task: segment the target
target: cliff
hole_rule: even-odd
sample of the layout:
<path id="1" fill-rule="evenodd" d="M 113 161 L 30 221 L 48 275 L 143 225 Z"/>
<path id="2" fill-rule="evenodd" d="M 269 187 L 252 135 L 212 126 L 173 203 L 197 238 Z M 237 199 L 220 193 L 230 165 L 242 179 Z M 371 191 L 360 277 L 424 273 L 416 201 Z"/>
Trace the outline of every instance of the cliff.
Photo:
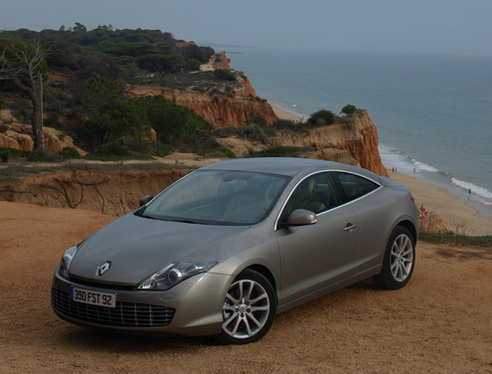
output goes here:
<path id="1" fill-rule="evenodd" d="M 267 124 L 271 124 L 278 119 L 269 103 L 265 100 L 250 95 L 238 94 L 230 95 L 219 92 L 202 92 L 188 89 L 186 90 L 158 87 L 140 86 L 132 86 L 128 88 L 131 96 L 161 95 L 177 104 L 191 108 L 198 114 L 211 123 L 215 129 L 227 127 L 237 127 L 244 126 L 252 114 L 259 116 L 264 118 Z"/>
<path id="2" fill-rule="evenodd" d="M 330 159 L 336 161 L 340 161 L 329 156 L 331 154 L 342 158 L 341 162 L 352 163 L 384 176 L 388 175 L 386 169 L 382 163 L 378 148 L 378 135 L 376 127 L 373 121 L 366 110 L 358 110 L 344 122 L 322 127 L 315 128 L 306 133 L 282 133 L 270 139 L 274 146 L 293 146 L 302 148 L 311 146 L 315 149 L 314 154 L 314 158 Z M 348 162 L 343 160 L 346 156 L 343 151 L 348 152 L 350 157 L 357 162 Z M 341 151 L 336 153 L 335 149 Z"/>
<path id="3" fill-rule="evenodd" d="M 272 147 L 296 147 L 301 149 L 297 156 L 335 161 L 360 166 L 383 176 L 388 176 L 386 169 L 382 163 L 378 148 L 378 135 L 376 126 L 366 110 L 359 110 L 350 117 L 345 117 L 343 122 L 327 126 L 317 127 L 305 132 L 297 132 L 279 131 L 273 136 L 269 138 L 270 144 L 246 142 L 236 137 L 220 138 L 216 139 L 217 143 L 233 151 L 237 157 L 247 157 L 252 152 L 260 152 Z"/>
<path id="4" fill-rule="evenodd" d="M 145 195 L 156 195 L 169 185 L 185 175 L 193 169 L 182 169 L 154 170 L 126 170 L 122 171 L 114 170 L 101 171 L 95 170 L 78 170 L 36 174 L 29 174 L 19 181 L 0 181 L 0 200 L 54 207 L 83 209 L 120 217 L 138 208 L 140 198 Z"/>
<path id="5" fill-rule="evenodd" d="M 177 104 L 191 108 L 198 114 L 211 123 L 215 129 L 244 126 L 252 115 L 264 118 L 267 124 L 271 124 L 279 119 L 267 101 L 256 96 L 256 92 L 245 74 L 231 69 L 230 60 L 224 51 L 212 56 L 207 64 L 202 64 L 200 68 L 201 73 L 210 74 L 217 69 L 230 71 L 235 80 L 224 80 L 216 79 L 210 80 L 205 77 L 200 81 L 199 75 L 194 75 L 198 78 L 185 89 L 133 85 L 128 87 L 129 96 L 161 95 Z"/>

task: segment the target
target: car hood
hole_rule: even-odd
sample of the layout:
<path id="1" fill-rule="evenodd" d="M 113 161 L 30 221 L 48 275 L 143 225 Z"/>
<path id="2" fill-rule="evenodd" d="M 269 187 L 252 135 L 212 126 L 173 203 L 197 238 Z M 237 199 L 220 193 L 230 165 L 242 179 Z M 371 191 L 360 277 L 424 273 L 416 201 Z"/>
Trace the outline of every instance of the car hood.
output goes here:
<path id="1" fill-rule="evenodd" d="M 156 220 L 129 214 L 104 227 L 84 241 L 80 246 L 70 266 L 69 273 L 70 277 L 86 281 L 124 286 L 134 286 L 155 272 L 160 270 L 173 262 L 190 260 L 195 261 L 209 261 L 219 260 L 223 253 L 220 249 L 219 243 L 241 233 L 250 227 L 244 226 L 225 226 L 205 225 Z M 110 263 L 109 269 L 100 276 L 97 269 L 106 263 Z"/>

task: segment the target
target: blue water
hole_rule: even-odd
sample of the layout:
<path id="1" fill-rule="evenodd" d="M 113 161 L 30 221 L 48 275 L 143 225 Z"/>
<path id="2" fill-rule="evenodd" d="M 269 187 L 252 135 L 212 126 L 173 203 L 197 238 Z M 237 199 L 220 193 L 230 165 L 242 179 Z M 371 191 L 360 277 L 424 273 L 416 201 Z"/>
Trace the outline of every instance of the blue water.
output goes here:
<path id="1" fill-rule="evenodd" d="M 460 197 L 470 201 L 468 192 L 471 188 L 471 202 L 492 208 L 492 57 L 471 57 L 339 52 L 270 50 L 253 48 L 225 48 L 233 68 L 242 71 L 249 77 L 259 96 L 265 98 L 274 105 L 304 118 L 321 109 L 327 109 L 338 114 L 347 103 L 367 110 L 377 127 L 380 141 L 380 151 L 384 165 L 443 186 Z"/>

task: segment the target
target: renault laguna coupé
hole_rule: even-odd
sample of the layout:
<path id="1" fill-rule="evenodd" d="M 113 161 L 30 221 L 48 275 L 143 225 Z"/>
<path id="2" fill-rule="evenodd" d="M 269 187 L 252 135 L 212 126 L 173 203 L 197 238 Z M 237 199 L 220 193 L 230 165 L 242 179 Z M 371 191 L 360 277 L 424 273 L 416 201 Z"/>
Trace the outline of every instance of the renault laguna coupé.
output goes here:
<path id="1" fill-rule="evenodd" d="M 241 344 L 256 341 L 265 335 L 273 323 L 276 314 L 371 276 L 384 288 L 395 289 L 403 287 L 410 279 L 414 269 L 418 222 L 417 208 L 407 187 L 358 167 L 326 161 L 296 158 L 252 158 L 223 161 L 203 167 L 182 178 L 155 197 L 144 197 L 138 210 L 114 221 L 80 243 L 66 250 L 55 273 L 51 294 L 52 309 L 64 320 L 84 326 L 131 331 L 157 332 L 189 336 L 212 335 L 226 343 Z"/>

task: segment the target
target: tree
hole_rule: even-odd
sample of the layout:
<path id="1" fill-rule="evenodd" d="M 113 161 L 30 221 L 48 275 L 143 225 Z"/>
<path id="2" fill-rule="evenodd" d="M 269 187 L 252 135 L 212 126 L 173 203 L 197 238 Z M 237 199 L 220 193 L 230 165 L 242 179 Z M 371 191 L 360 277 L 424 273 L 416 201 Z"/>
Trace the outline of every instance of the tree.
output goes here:
<path id="1" fill-rule="evenodd" d="M 341 112 L 347 115 L 350 115 L 354 113 L 357 109 L 355 105 L 348 104 L 342 108 Z"/>
<path id="2" fill-rule="evenodd" d="M 87 83 L 81 99 L 81 109 L 86 119 L 86 126 L 87 134 L 80 134 L 85 137 L 92 137 L 96 146 L 103 144 L 107 144 L 121 137 L 128 136 L 138 139 L 140 139 L 148 135 L 150 130 L 150 125 L 144 108 L 138 104 L 136 100 L 124 96 L 120 86 L 114 81 L 108 80 L 94 73 Z"/>
<path id="3" fill-rule="evenodd" d="M 31 121 L 34 144 L 34 149 L 42 148 L 43 129 L 42 114 L 42 83 L 47 74 L 47 69 L 45 57 L 45 52 L 40 48 L 39 44 L 34 44 L 2 38 L 0 41 L 0 80 L 6 80 L 12 82 L 16 87 L 27 95 L 32 103 L 32 110 Z"/>

